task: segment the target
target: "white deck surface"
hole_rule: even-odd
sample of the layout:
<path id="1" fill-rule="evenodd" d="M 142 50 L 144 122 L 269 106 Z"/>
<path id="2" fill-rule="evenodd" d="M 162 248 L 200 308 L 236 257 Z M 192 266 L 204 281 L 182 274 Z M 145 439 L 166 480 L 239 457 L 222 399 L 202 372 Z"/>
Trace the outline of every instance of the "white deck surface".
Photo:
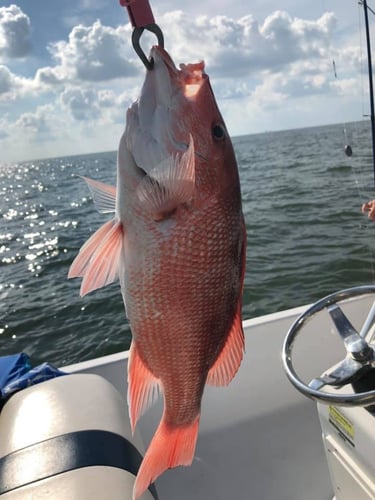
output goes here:
<path id="1" fill-rule="evenodd" d="M 305 307 L 245 322 L 246 344 L 246 355 L 238 375 L 228 388 L 206 388 L 202 408 L 201 424 L 195 459 L 192 467 L 182 467 L 166 472 L 156 483 L 160 500 L 331 500 L 333 496 L 321 439 L 321 434 L 315 403 L 306 399 L 293 388 L 286 378 L 281 365 L 281 349 L 284 337 L 291 323 Z M 327 314 L 323 312 L 317 320 L 310 321 L 306 328 L 306 342 L 298 343 L 296 353 L 300 360 L 296 367 L 304 368 L 308 380 L 316 376 L 342 358 L 343 352 Z M 127 354 L 120 354 L 68 368 L 73 371 L 94 371 L 105 376 L 125 394 Z M 146 446 L 154 432 L 160 418 L 161 402 L 159 402 L 142 417 L 138 427 Z M 356 327 L 360 327 L 370 307 L 371 301 L 367 298 L 361 302 L 356 320 L 351 316 L 355 302 L 348 303 L 344 309 Z"/>

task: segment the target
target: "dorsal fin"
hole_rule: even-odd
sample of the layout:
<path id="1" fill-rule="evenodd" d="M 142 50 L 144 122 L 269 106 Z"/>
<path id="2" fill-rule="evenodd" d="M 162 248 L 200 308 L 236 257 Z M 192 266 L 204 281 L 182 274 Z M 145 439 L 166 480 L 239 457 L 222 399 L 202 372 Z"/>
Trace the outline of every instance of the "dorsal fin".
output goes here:
<path id="1" fill-rule="evenodd" d="M 240 256 L 241 273 L 240 282 L 240 291 L 236 311 L 231 329 L 224 346 L 214 364 L 208 372 L 207 383 L 216 386 L 225 386 L 229 384 L 237 372 L 241 363 L 245 349 L 244 336 L 241 313 L 242 307 L 242 297 L 245 271 L 246 261 L 246 232 L 244 220 L 242 221 L 242 231 L 243 235 L 242 240 Z"/>
<path id="2" fill-rule="evenodd" d="M 234 320 L 232 328 L 223 349 L 222 350 L 216 361 L 209 371 L 207 378 L 207 384 L 218 386 L 225 386 L 229 384 L 237 372 L 243 357 L 244 349 L 244 335 L 242 327 L 241 312 L 240 306 L 237 310 Z"/>

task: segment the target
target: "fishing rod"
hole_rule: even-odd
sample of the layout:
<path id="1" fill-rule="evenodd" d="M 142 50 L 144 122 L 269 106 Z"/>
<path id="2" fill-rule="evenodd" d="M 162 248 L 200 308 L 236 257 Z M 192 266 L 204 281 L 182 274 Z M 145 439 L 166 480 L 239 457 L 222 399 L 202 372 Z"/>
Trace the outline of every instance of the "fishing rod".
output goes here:
<path id="1" fill-rule="evenodd" d="M 359 4 L 363 6 L 364 12 L 365 23 L 366 37 L 367 53 L 368 69 L 369 85 L 370 103 L 370 115 L 371 125 L 372 145 L 372 149 L 374 180 L 375 184 L 375 121 L 374 102 L 373 85 L 372 64 L 371 47 L 368 16 L 368 11 L 371 11 L 374 15 L 375 13 L 367 4 L 367 0 L 360 0 Z"/>

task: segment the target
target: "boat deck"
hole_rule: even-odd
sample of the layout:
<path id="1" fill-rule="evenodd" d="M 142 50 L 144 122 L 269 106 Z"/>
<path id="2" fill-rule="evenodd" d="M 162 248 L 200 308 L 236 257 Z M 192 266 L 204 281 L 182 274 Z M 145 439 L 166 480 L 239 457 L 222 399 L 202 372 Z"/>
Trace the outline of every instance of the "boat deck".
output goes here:
<path id="1" fill-rule="evenodd" d="M 275 414 L 265 414 L 230 427 L 224 427 L 212 432 L 201 433 L 197 447 L 196 458 L 190 470 L 179 469 L 168 471 L 157 481 L 157 489 L 160 500 L 190 499 L 203 500 L 211 499 L 226 500 L 233 498 L 237 500 L 302 500 L 332 499 L 333 495 L 322 445 L 319 438 L 320 428 L 316 416 L 311 416 L 311 406 L 304 404 L 292 406 Z M 308 431 L 300 424 L 309 421 Z"/>
<path id="2" fill-rule="evenodd" d="M 195 458 L 191 467 L 181 467 L 166 472 L 155 482 L 160 500 L 272 500 L 331 500 L 333 496 L 321 436 L 321 432 L 315 402 L 306 399 L 291 386 L 283 371 L 281 361 L 281 350 L 284 337 L 291 323 L 305 308 L 299 308 L 244 322 L 247 350 L 244 361 L 236 377 L 228 388 L 206 388 L 202 406 L 201 423 Z M 296 357 L 301 356 L 300 366 L 296 365 L 297 370 L 303 367 L 308 380 L 319 374 L 342 358 L 343 351 L 327 315 L 324 311 L 316 321 L 312 319 L 306 326 L 306 342 L 297 345 Z M 112 381 L 122 393 L 126 393 L 126 354 L 116 354 L 94 365 L 90 362 L 78 365 L 80 371 L 95 371 Z M 143 441 L 147 447 L 161 417 L 162 405 L 160 401 L 142 417 L 138 427 Z M 353 325 L 359 328 L 372 304 L 367 298 L 356 304 L 356 320 Z M 344 308 L 350 319 L 351 301 Z M 76 371 L 78 367 L 70 366 L 70 371 Z"/>

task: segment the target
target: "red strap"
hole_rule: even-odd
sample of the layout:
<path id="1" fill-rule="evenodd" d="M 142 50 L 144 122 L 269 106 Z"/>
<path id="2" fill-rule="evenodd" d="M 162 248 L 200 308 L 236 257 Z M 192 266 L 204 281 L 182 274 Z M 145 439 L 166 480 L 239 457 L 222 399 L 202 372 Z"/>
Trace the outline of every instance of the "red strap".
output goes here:
<path id="1" fill-rule="evenodd" d="M 136 28 L 142 28 L 155 23 L 154 17 L 150 6 L 148 0 L 119 0 L 121 6 L 126 7 L 128 11 L 128 13 L 132 26 Z"/>

